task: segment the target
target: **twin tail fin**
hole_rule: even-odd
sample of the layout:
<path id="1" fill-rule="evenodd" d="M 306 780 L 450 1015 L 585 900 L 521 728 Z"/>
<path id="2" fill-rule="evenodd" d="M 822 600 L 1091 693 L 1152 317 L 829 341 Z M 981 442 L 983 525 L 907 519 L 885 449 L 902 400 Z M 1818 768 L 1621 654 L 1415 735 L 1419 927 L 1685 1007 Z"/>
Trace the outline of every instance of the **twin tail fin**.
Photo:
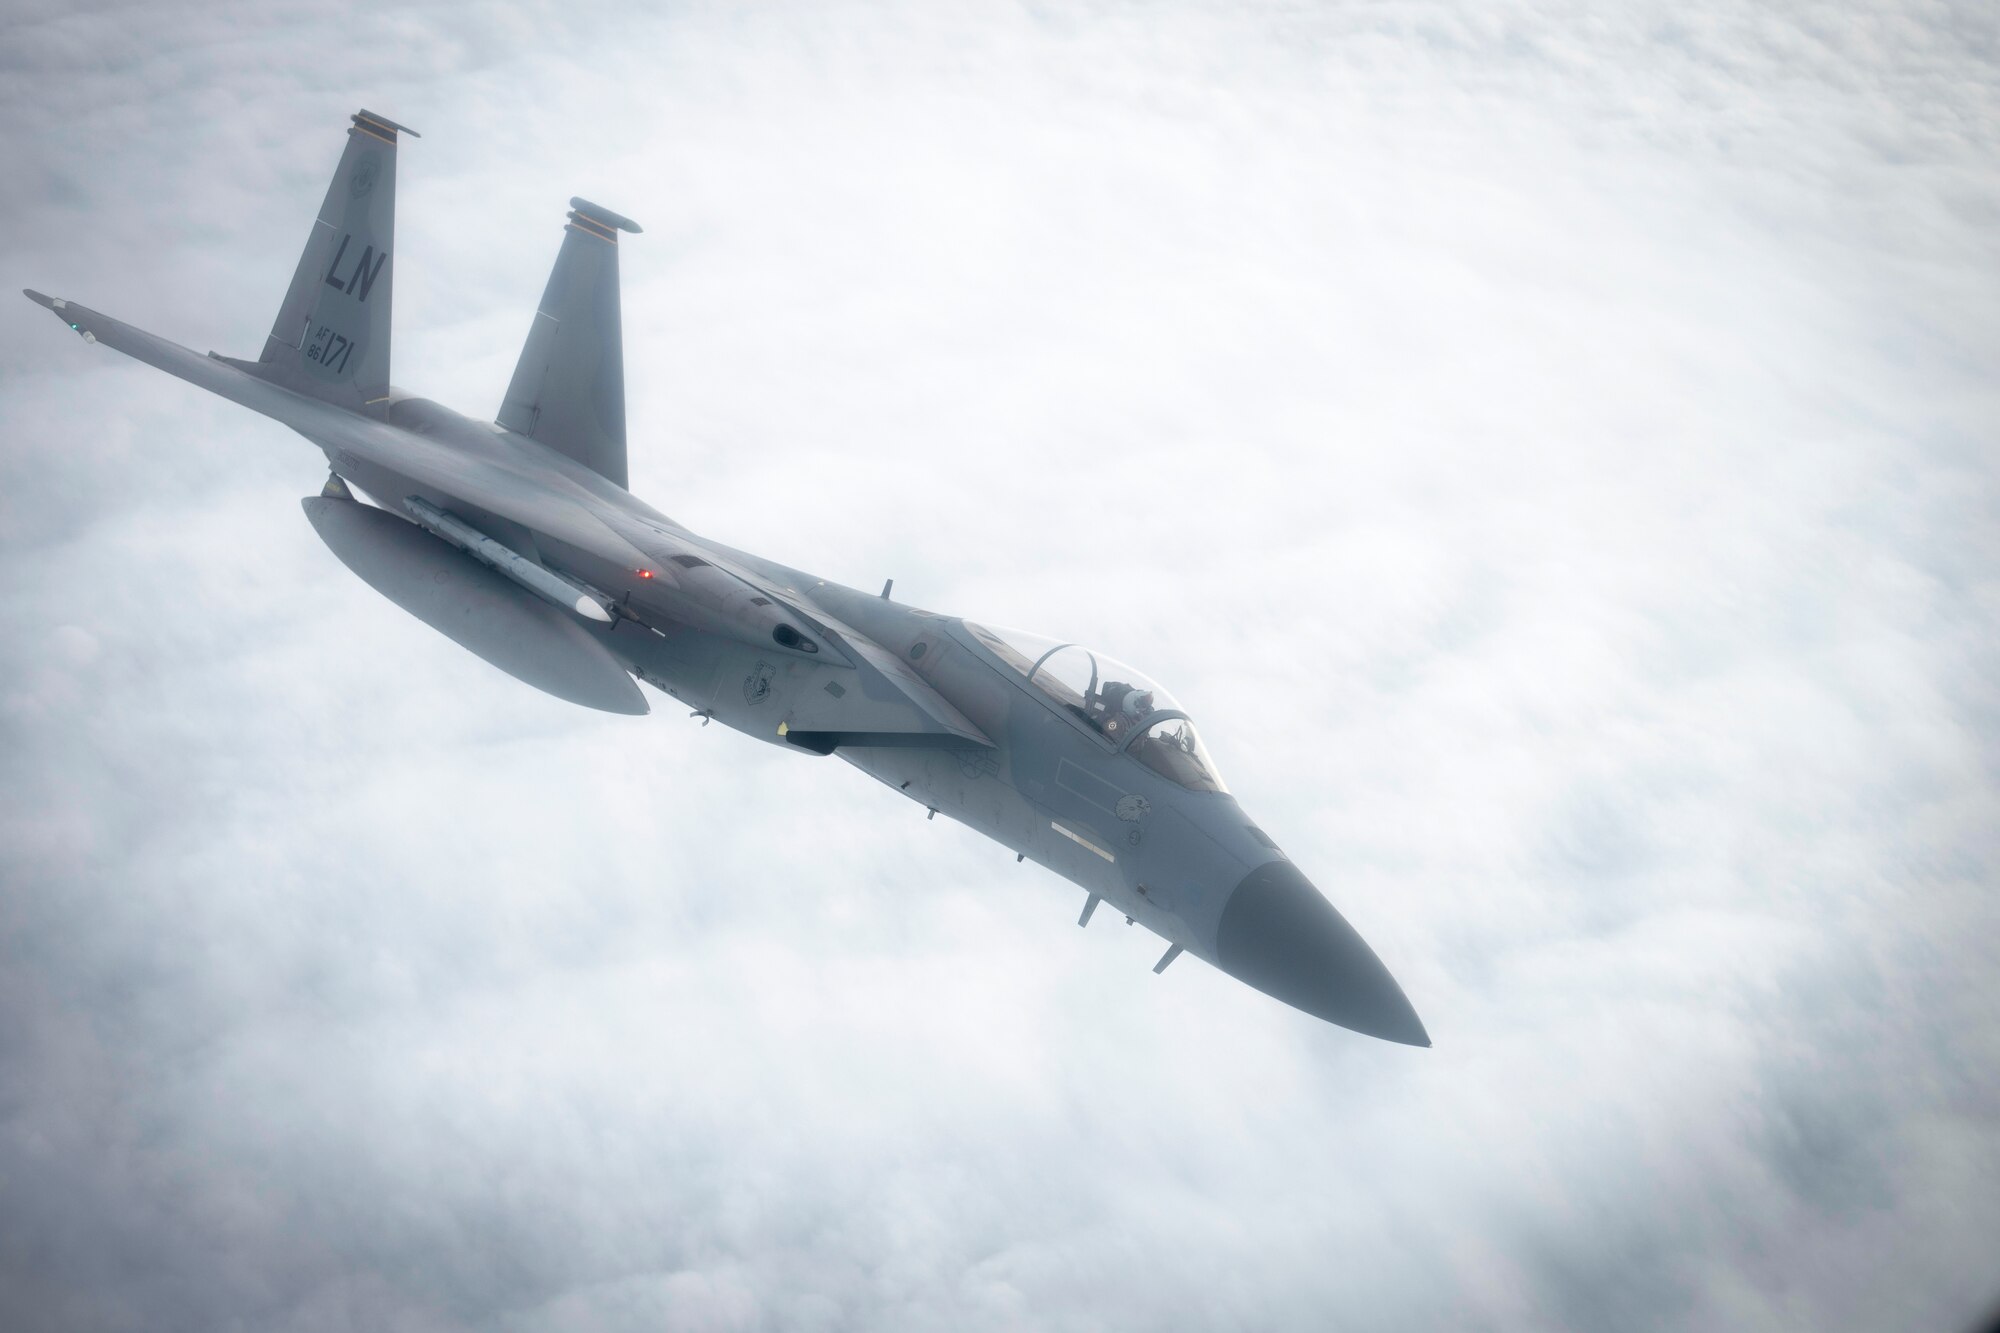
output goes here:
<path id="1" fill-rule="evenodd" d="M 400 135 L 416 133 L 365 109 L 352 116 L 346 145 L 259 361 L 233 364 L 292 390 L 372 415 L 379 415 L 389 395 L 397 147 Z"/>
<path id="2" fill-rule="evenodd" d="M 576 460 L 623 488 L 628 483 L 617 233 L 642 230 L 629 219 L 583 199 L 573 197 L 561 248 L 495 423 L 501 427 L 532 438 Z"/>
<path id="3" fill-rule="evenodd" d="M 384 416 L 389 401 L 397 149 L 400 137 L 416 133 L 366 109 L 351 116 L 345 147 L 269 336 L 256 362 L 211 354 L 210 358 L 273 385 L 365 415 Z M 628 482 L 622 340 L 617 244 L 619 231 L 637 233 L 642 229 L 627 217 L 573 197 L 562 244 L 495 424 L 536 440 L 624 488 Z M 107 340 L 143 359 L 242 401 L 264 401 L 239 380 L 220 379 L 189 352 L 84 309 L 29 291 L 30 297 L 63 315 L 86 339 Z"/>

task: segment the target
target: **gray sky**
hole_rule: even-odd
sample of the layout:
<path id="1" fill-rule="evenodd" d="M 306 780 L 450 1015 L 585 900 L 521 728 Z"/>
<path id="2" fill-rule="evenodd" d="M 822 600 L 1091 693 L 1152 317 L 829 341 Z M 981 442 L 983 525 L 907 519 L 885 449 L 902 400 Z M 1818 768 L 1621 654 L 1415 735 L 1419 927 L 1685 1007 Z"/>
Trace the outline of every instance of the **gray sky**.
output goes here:
<path id="1" fill-rule="evenodd" d="M 1503 5 L 682 8 L 651 18 L 627 4 L 49 6 L 14 2 L 0 30 L 0 273 L 205 349 L 255 354 L 356 107 L 424 131 L 402 154 L 395 380 L 475 415 L 496 406 L 576 193 L 644 222 L 623 254 L 634 490 L 703 533 L 935 608 L 1096 642 L 1174 687 L 1244 802 L 1377 948 L 1419 1007 L 1435 1050 L 1372 1043 L 1297 1014 L 1192 961 L 1151 977 L 1156 941 L 1115 921 L 1075 930 L 1079 892 L 834 763 L 789 756 L 663 708 L 645 721 L 583 713 L 502 678 L 350 579 L 296 509 L 323 477 L 314 451 L 271 424 L 71 337 L 23 300 L 0 312 L 0 1324 L 46 1330 L 1412 1329 L 1953 1329 L 2000 1295 L 2000 908 L 2000 32 L 1991 6 Z"/>

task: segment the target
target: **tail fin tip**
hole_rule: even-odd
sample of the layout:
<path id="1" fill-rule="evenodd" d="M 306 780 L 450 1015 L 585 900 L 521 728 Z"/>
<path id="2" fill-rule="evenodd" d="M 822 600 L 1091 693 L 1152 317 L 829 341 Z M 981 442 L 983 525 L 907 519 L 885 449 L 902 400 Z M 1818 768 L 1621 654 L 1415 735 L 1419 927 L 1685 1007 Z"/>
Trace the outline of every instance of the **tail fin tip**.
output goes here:
<path id="1" fill-rule="evenodd" d="M 355 126 L 380 138 L 384 138 L 393 143 L 399 133 L 408 135 L 413 138 L 422 138 L 421 133 L 364 108 L 350 117 Z"/>
<path id="2" fill-rule="evenodd" d="M 617 230 L 639 235 L 643 229 L 636 222 L 618 213 L 579 197 L 572 197 L 570 201 L 570 221 L 595 224 L 590 230 L 604 239 L 615 241 L 615 235 L 610 233 Z"/>

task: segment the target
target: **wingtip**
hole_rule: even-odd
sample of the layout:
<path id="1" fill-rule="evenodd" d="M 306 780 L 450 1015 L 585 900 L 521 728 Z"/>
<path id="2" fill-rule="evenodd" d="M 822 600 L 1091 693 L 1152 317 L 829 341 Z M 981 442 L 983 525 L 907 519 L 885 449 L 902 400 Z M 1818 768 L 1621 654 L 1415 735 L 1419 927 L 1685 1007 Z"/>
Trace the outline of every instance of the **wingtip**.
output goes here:
<path id="1" fill-rule="evenodd" d="M 85 325 L 90 322 L 91 312 L 73 307 L 62 298 L 54 298 L 33 289 L 23 288 L 23 294 L 30 300 L 47 309 L 74 331 L 78 332 L 86 342 L 94 343 L 97 336 Z"/>

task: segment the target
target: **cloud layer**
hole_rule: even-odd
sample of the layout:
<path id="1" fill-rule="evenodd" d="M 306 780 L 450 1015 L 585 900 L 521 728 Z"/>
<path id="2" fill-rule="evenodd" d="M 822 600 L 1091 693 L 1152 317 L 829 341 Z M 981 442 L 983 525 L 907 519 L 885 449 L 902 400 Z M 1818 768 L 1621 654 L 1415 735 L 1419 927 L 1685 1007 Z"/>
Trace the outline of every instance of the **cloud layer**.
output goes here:
<path id="1" fill-rule="evenodd" d="M 602 719 L 526 692 L 380 601 L 319 547 L 294 505 L 321 482 L 316 454 L 270 425 L 73 339 L 24 301 L 0 325 L 0 1196 L 0 1323 L 50 1329 L 1751 1328 L 1953 1327 L 1994 1298 L 2000 1216 L 2000 993 L 1990 962 L 2000 830 L 2000 388 L 2000 47 L 1984 8 L 1561 10 L 1399 3 L 1362 9 L 687 8 L 653 19 L 619 6 L 74 8 L 9 18 L 0 47 L 0 268 L 196 347 L 258 347 L 356 106 L 423 130 L 402 155 L 396 381 L 474 414 L 496 405 L 575 193 L 646 224 L 623 253 L 635 491 L 706 534 L 939 609 L 1095 641 L 1174 686 L 1246 805 L 1378 947 L 1438 1041 L 1419 1053 L 1327 1029 L 1191 962 L 1152 978 L 1152 937 L 1075 920 L 1072 890 L 836 764 L 788 756 L 680 717 Z"/>

